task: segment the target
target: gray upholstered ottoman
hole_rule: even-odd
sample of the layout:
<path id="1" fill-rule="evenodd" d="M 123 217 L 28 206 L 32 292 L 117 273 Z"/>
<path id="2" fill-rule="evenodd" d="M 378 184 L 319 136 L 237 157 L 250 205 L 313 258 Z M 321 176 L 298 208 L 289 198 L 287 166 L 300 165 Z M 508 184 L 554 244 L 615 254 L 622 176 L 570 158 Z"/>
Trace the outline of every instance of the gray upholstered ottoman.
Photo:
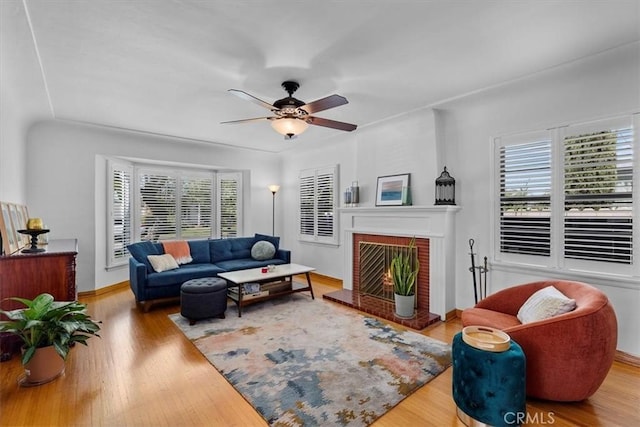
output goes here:
<path id="1" fill-rule="evenodd" d="M 225 318 L 225 313 L 227 306 L 227 288 L 226 281 L 220 278 L 214 277 L 208 277 L 189 280 L 181 285 L 181 315 L 189 320 L 191 325 L 195 324 L 197 320 L 214 317 Z"/>

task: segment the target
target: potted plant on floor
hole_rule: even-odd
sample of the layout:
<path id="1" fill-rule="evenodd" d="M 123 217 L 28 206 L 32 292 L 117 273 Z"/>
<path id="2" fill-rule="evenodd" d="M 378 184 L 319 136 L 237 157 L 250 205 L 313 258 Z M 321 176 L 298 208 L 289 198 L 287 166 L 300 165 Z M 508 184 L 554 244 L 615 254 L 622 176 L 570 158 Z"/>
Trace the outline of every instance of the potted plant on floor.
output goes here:
<path id="1" fill-rule="evenodd" d="M 394 291 L 395 311 L 396 316 L 402 318 L 410 318 L 414 317 L 415 296 L 415 286 L 419 270 L 419 266 L 414 253 L 416 248 L 415 243 L 415 237 L 413 237 L 406 249 L 399 249 L 392 259 L 391 264 L 391 273 Z"/>
<path id="2" fill-rule="evenodd" d="M 97 336 L 100 329 L 99 322 L 94 322 L 86 312 L 86 305 L 76 301 L 68 302 L 54 301 L 53 295 L 42 293 L 32 300 L 14 297 L 8 299 L 23 303 L 27 308 L 6 311 L 0 309 L 0 314 L 6 316 L 9 320 L 0 321 L 0 332 L 6 332 L 17 336 L 23 341 L 22 352 L 22 363 L 25 368 L 25 375 L 19 380 L 22 385 L 37 385 L 52 381 L 64 372 L 64 362 L 71 347 L 76 343 L 87 345 L 86 340 L 92 336 Z"/>

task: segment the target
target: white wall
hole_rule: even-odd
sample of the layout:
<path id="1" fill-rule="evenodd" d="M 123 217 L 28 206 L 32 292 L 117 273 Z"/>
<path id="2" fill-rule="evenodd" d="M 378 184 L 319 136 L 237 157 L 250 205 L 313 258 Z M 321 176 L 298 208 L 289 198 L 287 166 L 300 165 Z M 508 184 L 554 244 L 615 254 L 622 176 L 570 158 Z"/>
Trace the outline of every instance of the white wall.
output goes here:
<path id="1" fill-rule="evenodd" d="M 27 202 L 26 178 L 28 167 L 25 145 L 28 128 L 34 121 L 51 116 L 45 89 L 27 20 L 22 3 L 18 1 L 1 1 L 0 6 L 0 25 L 2 32 L 0 39 L 0 200 L 23 204 Z"/>
<path id="2" fill-rule="evenodd" d="M 411 172 L 411 189 L 414 206 L 429 206 L 434 204 L 434 183 L 444 165 L 436 165 L 437 146 L 434 113 L 431 109 L 423 109 L 359 129 L 352 133 L 337 132 L 335 137 L 318 143 L 314 146 L 304 145 L 283 154 L 283 187 L 281 199 L 285 205 L 285 242 L 293 250 L 292 255 L 295 262 L 314 266 L 319 273 L 333 277 L 343 278 L 344 250 L 342 246 L 332 246 L 298 241 L 298 176 L 300 170 L 336 164 L 340 167 L 339 175 L 340 205 L 343 205 L 342 192 L 354 181 L 358 181 L 360 189 L 360 206 L 375 206 L 375 198 L 377 177 Z M 343 241 L 343 226 L 339 224 L 340 241 Z"/>
<path id="3" fill-rule="evenodd" d="M 492 90 L 439 106 L 448 158 L 455 160 L 450 165 L 456 169 L 457 199 L 462 208 L 457 217 L 456 304 L 461 310 L 474 304 L 471 274 L 468 270 L 470 263 L 468 239 L 473 237 L 476 243 L 474 248 L 480 257 L 488 256 L 490 260 L 492 193 L 491 186 L 492 138 L 506 134 L 542 129 L 640 111 L 640 44 L 636 43 L 569 64 Z M 587 277 L 574 278 L 594 284 L 606 293 L 614 305 L 619 324 L 619 349 L 640 356 L 640 340 L 637 335 L 637 326 L 640 322 L 640 280 L 614 281 Z M 489 275 L 489 288 L 494 291 L 517 284 L 551 277 L 553 272 L 535 273 L 502 269 L 494 264 Z M 636 212 L 635 221 L 640 223 L 640 212 Z M 640 155 L 640 146 L 636 145 L 636 155 Z"/>
<path id="4" fill-rule="evenodd" d="M 35 216 L 41 217 L 50 230 L 49 239 L 77 238 L 79 242 L 77 277 L 77 287 L 79 291 L 89 291 L 123 281 L 128 279 L 128 266 L 112 271 L 105 271 L 106 249 L 106 157 L 113 156 L 214 167 L 248 170 L 244 184 L 245 223 L 244 235 L 252 235 L 256 232 L 271 233 L 271 194 L 267 188 L 268 184 L 280 181 L 280 160 L 278 155 L 163 137 L 59 121 L 45 121 L 34 126 L 28 136 L 27 155 L 32 160 L 27 180 L 28 205 Z"/>

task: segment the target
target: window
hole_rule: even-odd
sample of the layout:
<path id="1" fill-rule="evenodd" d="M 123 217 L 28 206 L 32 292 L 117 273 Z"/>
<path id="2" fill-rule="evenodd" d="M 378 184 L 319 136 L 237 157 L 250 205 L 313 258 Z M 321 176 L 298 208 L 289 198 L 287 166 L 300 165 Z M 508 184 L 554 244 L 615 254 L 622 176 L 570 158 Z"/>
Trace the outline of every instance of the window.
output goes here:
<path id="1" fill-rule="evenodd" d="M 632 181 L 633 175 L 633 133 L 631 127 L 615 128 L 610 127 L 596 132 L 583 133 L 568 129 L 569 136 L 564 137 L 564 256 L 568 258 L 631 264 L 633 259 L 632 255 L 633 207 Z"/>
<path id="2" fill-rule="evenodd" d="M 634 131 L 631 118 L 627 118 L 575 125 L 524 135 L 496 139 L 497 175 L 499 202 L 497 208 L 496 259 L 529 262 L 539 265 L 588 271 L 605 271 L 616 272 L 616 265 L 633 265 L 634 219 L 637 215 L 637 198 L 633 192 L 634 182 L 638 182 L 638 168 L 634 166 Z"/>
<path id="3" fill-rule="evenodd" d="M 239 212 L 241 212 L 241 173 L 218 173 L 219 202 L 218 211 L 219 236 L 223 238 L 232 237 L 238 237 L 241 233 L 241 226 Z"/>
<path id="4" fill-rule="evenodd" d="M 333 244 L 338 244 L 336 203 L 337 197 L 338 166 L 304 170 L 300 172 L 299 181 L 299 240 Z"/>
<path id="5" fill-rule="evenodd" d="M 107 238 L 107 268 L 127 264 L 129 256 L 126 246 L 133 241 L 144 240 L 156 241 L 174 239 L 186 239 L 220 237 L 234 237 L 242 234 L 242 173 L 191 170 L 185 169 L 181 170 L 132 164 L 125 161 L 108 160 L 108 198 L 109 212 Z"/>
<path id="6" fill-rule="evenodd" d="M 500 147 L 500 251 L 506 253 L 541 255 L 550 256 L 551 242 L 551 219 L 550 212 L 551 190 L 551 142 L 548 138 L 528 143 L 510 145 Z"/>
<path id="7" fill-rule="evenodd" d="M 133 167 L 129 164 L 108 161 L 108 190 L 107 194 L 109 199 L 108 203 L 109 209 L 108 227 L 107 246 L 107 266 L 110 267 L 127 263 L 129 256 L 126 246 L 132 242 L 132 213 L 131 180 L 133 173 Z"/>

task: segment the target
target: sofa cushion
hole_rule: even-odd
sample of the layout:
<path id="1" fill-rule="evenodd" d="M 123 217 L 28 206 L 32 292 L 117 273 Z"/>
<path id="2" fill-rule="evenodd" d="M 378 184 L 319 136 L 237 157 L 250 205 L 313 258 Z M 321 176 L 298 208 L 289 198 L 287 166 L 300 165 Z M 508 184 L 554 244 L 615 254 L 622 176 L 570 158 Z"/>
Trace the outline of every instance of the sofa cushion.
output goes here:
<path id="1" fill-rule="evenodd" d="M 280 237 L 267 235 L 256 233 L 254 237 L 255 242 L 262 241 L 260 240 L 265 240 L 271 243 L 272 243 L 276 250 L 276 252 L 279 248 Z"/>
<path id="2" fill-rule="evenodd" d="M 251 256 L 251 248 L 255 241 L 253 237 L 236 237 L 238 238 L 220 239 L 210 241 L 211 255 L 211 262 L 216 263 L 223 261 L 235 259 L 250 258 Z"/>
<path id="3" fill-rule="evenodd" d="M 147 268 L 148 273 L 155 272 L 151 264 L 148 259 L 148 255 L 161 255 L 163 252 L 159 250 L 157 246 L 153 242 L 147 241 L 141 241 L 128 245 L 127 248 L 131 256 L 139 262 L 143 263 Z"/>
<path id="4" fill-rule="evenodd" d="M 282 260 L 277 258 L 266 260 L 256 260 L 252 258 L 248 257 L 243 259 L 235 259 L 218 262 L 214 264 L 225 271 L 233 271 L 237 270 L 255 268 L 264 267 L 271 264 L 275 265 L 282 264 L 286 263 Z"/>
<path id="5" fill-rule="evenodd" d="M 176 269 L 159 273 L 149 273 L 147 280 L 147 286 L 151 287 L 166 286 L 178 284 L 181 284 L 191 279 L 207 277 L 216 277 L 218 273 L 225 271 L 214 264 L 186 264 Z"/>
<path id="6" fill-rule="evenodd" d="M 532 294 L 522 306 L 518 312 L 517 317 L 523 324 L 537 321 L 569 312 L 576 308 L 576 300 L 568 298 L 552 285 L 539 290 Z"/>
<path id="7" fill-rule="evenodd" d="M 274 245 L 268 241 L 264 240 L 260 240 L 255 243 L 252 247 L 251 252 L 251 257 L 256 260 L 265 260 L 272 259 L 276 252 Z"/>
<path id="8" fill-rule="evenodd" d="M 155 272 L 161 272 L 176 269 L 180 267 L 174 257 L 170 254 L 164 254 L 162 255 L 150 255 L 147 257 Z"/>
<path id="9" fill-rule="evenodd" d="M 188 240 L 193 264 L 202 264 L 211 262 L 210 245 L 210 240 L 206 239 L 202 240 Z"/>

